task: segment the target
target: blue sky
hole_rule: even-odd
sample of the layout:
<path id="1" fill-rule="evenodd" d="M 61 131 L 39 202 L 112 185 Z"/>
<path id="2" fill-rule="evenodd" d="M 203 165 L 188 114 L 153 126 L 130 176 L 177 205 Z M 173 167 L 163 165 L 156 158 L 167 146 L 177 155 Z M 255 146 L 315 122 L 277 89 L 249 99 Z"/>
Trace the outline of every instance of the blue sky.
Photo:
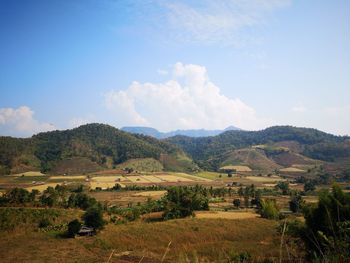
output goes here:
<path id="1" fill-rule="evenodd" d="M 269 126 L 286 124 L 314 128 L 341 135 L 350 134 L 350 2 L 345 0 L 328 1 L 256 0 L 191 1 L 127 0 L 48 1 L 32 0 L 0 0 L 0 135 L 28 136 L 41 131 L 71 128 L 89 122 L 102 122 L 118 127 L 127 126 L 151 126 L 163 131 L 192 128 L 220 129 L 232 125 L 251 130 L 261 129 Z"/>

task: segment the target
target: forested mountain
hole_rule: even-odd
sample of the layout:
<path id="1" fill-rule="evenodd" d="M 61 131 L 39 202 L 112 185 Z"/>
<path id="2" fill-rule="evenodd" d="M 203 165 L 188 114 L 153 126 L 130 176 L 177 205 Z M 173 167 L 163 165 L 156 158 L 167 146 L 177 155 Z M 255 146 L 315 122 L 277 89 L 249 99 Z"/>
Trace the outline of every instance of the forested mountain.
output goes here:
<path id="1" fill-rule="evenodd" d="M 55 171 L 53 170 L 65 161 L 74 158 L 79 158 L 79 163 L 84 166 L 89 167 L 88 170 L 102 168 L 110 168 L 127 160 L 137 158 L 153 158 L 157 160 L 168 160 L 170 157 L 173 163 L 181 158 L 181 165 L 186 169 L 191 169 L 192 161 L 179 148 L 167 142 L 160 141 L 151 137 L 140 135 L 136 135 L 121 131 L 111 126 L 102 124 L 87 124 L 71 130 L 46 132 L 35 135 L 30 138 L 22 139 L 7 137 L 0 137 L 0 169 L 2 173 L 17 172 L 28 169 L 38 168 L 45 172 Z M 164 167 L 168 166 L 165 162 Z"/>
<path id="2" fill-rule="evenodd" d="M 217 136 L 201 138 L 193 138 L 185 136 L 176 136 L 166 139 L 167 142 L 178 145 L 186 152 L 191 155 L 194 160 L 203 167 L 210 169 L 215 169 L 225 155 L 235 150 L 256 145 L 271 144 L 281 142 L 294 142 L 298 144 L 300 149 L 300 153 L 308 157 L 320 160 L 328 161 L 332 161 L 337 158 L 346 157 L 350 157 L 350 141 L 349 137 L 343 137 L 325 133 L 315 129 L 305 128 L 300 128 L 289 126 L 276 126 L 260 131 L 228 131 Z M 266 149 L 267 153 L 268 155 L 268 149 Z"/>
<path id="3" fill-rule="evenodd" d="M 220 134 L 226 131 L 233 130 L 240 130 L 239 128 L 232 126 L 230 126 L 223 130 L 214 130 L 198 129 L 178 130 L 167 132 L 161 132 L 153 128 L 147 127 L 124 127 L 120 129 L 122 130 L 130 133 L 137 134 L 141 134 L 151 136 L 159 139 L 163 139 L 175 136 L 180 135 L 191 137 L 202 137 L 215 136 Z"/>

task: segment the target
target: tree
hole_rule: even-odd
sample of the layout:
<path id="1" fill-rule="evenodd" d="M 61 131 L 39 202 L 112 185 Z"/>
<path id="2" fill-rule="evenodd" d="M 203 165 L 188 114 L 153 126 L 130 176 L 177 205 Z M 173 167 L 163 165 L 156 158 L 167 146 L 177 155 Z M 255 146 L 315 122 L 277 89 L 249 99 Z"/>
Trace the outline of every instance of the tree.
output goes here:
<path id="1" fill-rule="evenodd" d="M 96 231 L 96 229 L 100 229 L 103 227 L 104 223 L 102 209 L 96 206 L 95 206 L 88 208 L 87 211 L 86 211 L 83 216 L 84 223 L 86 226 L 94 228 Z"/>
<path id="2" fill-rule="evenodd" d="M 331 193 L 327 190 L 325 190 L 320 193 L 318 205 L 314 206 L 307 206 L 304 210 L 304 214 L 306 221 L 306 229 L 302 236 L 304 240 L 309 247 L 310 254 L 316 254 L 322 256 L 322 258 L 327 259 L 323 262 L 350 262 L 350 195 L 343 192 L 339 186 L 333 185 Z"/>
<path id="3" fill-rule="evenodd" d="M 294 213 L 296 213 L 300 212 L 302 207 L 304 204 L 305 203 L 300 194 L 296 194 L 291 196 L 291 199 L 289 203 L 290 210 Z"/>
<path id="4" fill-rule="evenodd" d="M 315 190 L 316 189 L 316 185 L 315 181 L 311 180 L 309 180 L 305 182 L 304 187 L 304 191 L 307 192 L 311 192 Z"/>
<path id="5" fill-rule="evenodd" d="M 233 205 L 237 208 L 239 208 L 241 204 L 241 203 L 240 199 L 234 199 L 233 201 Z"/>
<path id="6" fill-rule="evenodd" d="M 173 187 L 169 189 L 164 199 L 164 206 L 165 210 L 163 216 L 165 219 L 169 219 L 186 217 L 192 215 L 195 210 L 209 210 L 209 204 L 208 206 L 209 201 L 207 195 L 207 190 L 199 185 L 194 187 Z"/>
<path id="7" fill-rule="evenodd" d="M 287 182 L 283 182 L 281 181 L 277 183 L 276 188 L 281 190 L 283 195 L 287 195 L 289 192 L 289 183 Z"/>
<path id="8" fill-rule="evenodd" d="M 68 237 L 74 237 L 80 230 L 82 225 L 80 221 L 76 219 L 68 223 L 68 228 L 67 233 Z"/>

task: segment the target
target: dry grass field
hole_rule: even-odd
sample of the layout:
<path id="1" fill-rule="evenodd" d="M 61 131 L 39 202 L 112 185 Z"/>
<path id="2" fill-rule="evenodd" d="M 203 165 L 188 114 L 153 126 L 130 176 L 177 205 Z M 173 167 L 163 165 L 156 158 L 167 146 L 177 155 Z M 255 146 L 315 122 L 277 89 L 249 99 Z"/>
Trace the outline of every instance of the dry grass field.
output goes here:
<path id="1" fill-rule="evenodd" d="M 231 253 L 250 252 L 254 259 L 269 258 L 278 258 L 278 252 L 279 236 L 276 231 L 276 222 L 257 218 L 240 220 L 188 218 L 184 219 L 153 223 L 145 223 L 140 221 L 124 225 L 114 225 L 110 224 L 96 236 L 83 238 L 69 239 L 54 237 L 47 233 L 21 230 L 10 233 L 3 233 L 0 242 L 0 255 L 2 263 L 23 262 L 107 262 L 110 256 L 110 262 L 141 262 L 161 262 L 164 256 L 163 262 L 178 262 L 179 257 L 186 255 L 191 257 L 195 251 L 199 258 L 210 260 L 224 259 Z M 163 256 L 168 247 L 168 253 Z"/>
<path id="2" fill-rule="evenodd" d="M 286 168 L 280 169 L 280 172 L 285 172 L 300 173 L 304 173 L 307 171 L 294 167 L 290 167 Z"/>
<path id="3" fill-rule="evenodd" d="M 210 219 L 219 219 L 217 218 L 226 219 L 245 219 L 256 218 L 261 217 L 256 213 L 251 211 L 245 212 L 247 211 L 232 211 L 228 212 L 220 211 L 199 211 L 195 213 L 196 218 L 203 219 L 203 218 Z"/>

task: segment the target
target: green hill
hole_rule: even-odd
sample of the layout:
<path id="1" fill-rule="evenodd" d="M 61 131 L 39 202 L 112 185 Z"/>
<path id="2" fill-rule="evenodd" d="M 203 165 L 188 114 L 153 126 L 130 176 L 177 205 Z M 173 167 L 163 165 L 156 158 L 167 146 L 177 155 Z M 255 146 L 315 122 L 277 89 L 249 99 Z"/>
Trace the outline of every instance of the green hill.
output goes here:
<path id="1" fill-rule="evenodd" d="M 187 156 L 187 169 L 195 169 L 191 159 L 180 149 L 172 144 L 149 137 L 140 135 L 133 135 L 119 130 L 111 126 L 102 124 L 87 124 L 71 130 L 49 132 L 37 134 L 30 138 L 23 139 L 7 137 L 0 137 L 0 172 L 3 174 L 17 172 L 22 172 L 28 170 L 39 169 L 44 172 L 61 173 L 78 173 L 113 167 L 130 159 L 145 158 L 152 158 L 156 160 L 161 160 L 163 155 L 170 156 L 176 161 L 183 162 L 183 158 L 178 158 L 178 156 Z M 168 167 L 165 162 L 164 167 Z"/>
<path id="2" fill-rule="evenodd" d="M 217 136 L 198 138 L 194 138 L 183 136 L 177 136 L 166 139 L 166 141 L 177 145 L 190 155 L 202 168 L 213 170 L 217 170 L 220 166 L 221 162 L 225 161 L 225 157 L 236 150 L 249 147 L 256 145 L 275 145 L 273 147 L 263 149 L 268 158 L 272 160 L 272 154 L 275 158 L 275 161 L 282 164 L 292 162 L 287 158 L 302 159 L 307 160 L 300 156 L 301 155 L 314 159 L 332 162 L 340 158 L 350 157 L 350 141 L 349 137 L 343 137 L 325 133 L 315 129 L 304 128 L 300 128 L 289 126 L 276 126 L 259 131 L 228 131 Z M 289 149 L 294 154 L 286 154 L 283 148 Z M 281 154 L 285 154 L 280 158 L 276 157 Z"/>

